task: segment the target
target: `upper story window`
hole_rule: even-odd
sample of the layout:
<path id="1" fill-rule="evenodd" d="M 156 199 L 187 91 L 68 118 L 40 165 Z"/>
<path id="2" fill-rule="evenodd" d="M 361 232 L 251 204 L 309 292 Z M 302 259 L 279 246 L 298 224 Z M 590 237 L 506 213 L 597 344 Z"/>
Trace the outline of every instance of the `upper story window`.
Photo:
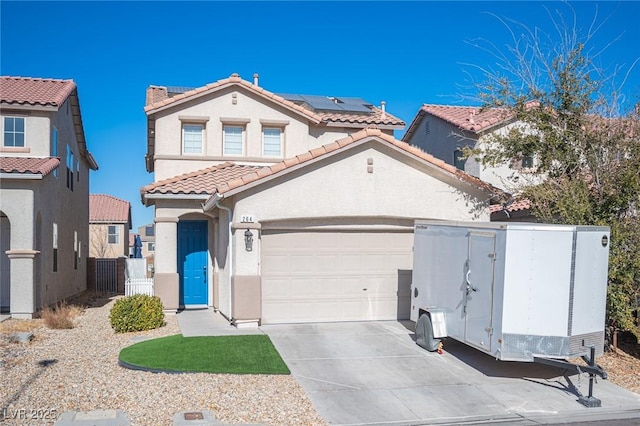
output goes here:
<path id="1" fill-rule="evenodd" d="M 263 140 L 263 156 L 272 157 L 282 157 L 282 136 L 283 134 L 282 129 L 278 128 L 268 127 L 264 127 L 262 132 Z"/>
<path id="2" fill-rule="evenodd" d="M 108 243 L 111 244 L 118 244 L 119 242 L 119 227 L 115 225 L 108 225 Z"/>
<path id="3" fill-rule="evenodd" d="M 188 124 L 184 123 L 182 127 L 183 141 L 183 154 L 201 154 L 203 151 L 204 129 L 204 124 Z"/>
<path id="4" fill-rule="evenodd" d="M 145 236 L 154 236 L 154 226 L 146 226 L 145 229 Z"/>
<path id="5" fill-rule="evenodd" d="M 25 147 L 25 119 L 22 117 L 4 117 L 4 128 L 3 147 Z"/>
<path id="6" fill-rule="evenodd" d="M 51 156 L 54 157 L 58 157 L 58 131 L 56 127 L 53 127 L 53 132 L 51 144 L 52 144 L 51 149 Z M 58 170 L 56 167 L 53 171 L 53 176 L 56 177 L 58 176 Z"/>
<path id="7" fill-rule="evenodd" d="M 153 242 L 148 242 L 147 245 L 147 251 L 152 252 L 155 250 L 155 243 Z"/>
<path id="8" fill-rule="evenodd" d="M 74 168 L 75 164 L 73 151 L 67 144 L 66 151 L 66 174 L 67 178 L 66 185 L 71 191 L 73 191 L 74 183 Z"/>
<path id="9" fill-rule="evenodd" d="M 456 149 L 453 154 L 453 160 L 454 164 L 453 164 L 457 169 L 465 171 L 464 170 L 465 168 L 466 158 L 464 158 L 464 154 L 462 150 L 460 149 Z"/>
<path id="10" fill-rule="evenodd" d="M 223 125 L 223 155 L 243 155 L 244 141 L 244 126 L 228 125 Z"/>

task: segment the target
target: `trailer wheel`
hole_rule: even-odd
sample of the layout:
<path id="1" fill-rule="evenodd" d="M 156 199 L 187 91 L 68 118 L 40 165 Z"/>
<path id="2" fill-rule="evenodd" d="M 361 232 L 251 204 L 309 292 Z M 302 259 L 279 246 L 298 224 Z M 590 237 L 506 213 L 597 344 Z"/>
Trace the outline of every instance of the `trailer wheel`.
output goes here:
<path id="1" fill-rule="evenodd" d="M 423 313 L 419 318 L 416 324 L 416 343 L 423 348 L 427 350 L 432 352 L 437 350 L 440 340 L 433 337 L 433 330 L 431 320 L 429 314 Z"/>

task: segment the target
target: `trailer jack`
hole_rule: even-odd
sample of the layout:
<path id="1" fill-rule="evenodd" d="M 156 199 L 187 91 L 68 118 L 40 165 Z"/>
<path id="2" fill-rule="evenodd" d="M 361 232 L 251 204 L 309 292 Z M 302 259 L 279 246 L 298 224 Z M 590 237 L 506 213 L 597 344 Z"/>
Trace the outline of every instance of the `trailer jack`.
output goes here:
<path id="1" fill-rule="evenodd" d="M 589 373 L 589 393 L 586 397 L 583 395 L 576 389 L 578 396 L 578 402 L 585 406 L 590 408 L 595 407 L 601 407 L 601 400 L 593 396 L 593 387 L 596 374 L 605 379 L 607 379 L 607 374 L 595 361 L 595 346 L 590 346 L 590 356 L 583 355 L 582 358 L 587 364 L 587 366 L 582 366 L 562 360 L 534 357 L 534 362 L 575 371 L 579 374 L 585 372 Z"/>

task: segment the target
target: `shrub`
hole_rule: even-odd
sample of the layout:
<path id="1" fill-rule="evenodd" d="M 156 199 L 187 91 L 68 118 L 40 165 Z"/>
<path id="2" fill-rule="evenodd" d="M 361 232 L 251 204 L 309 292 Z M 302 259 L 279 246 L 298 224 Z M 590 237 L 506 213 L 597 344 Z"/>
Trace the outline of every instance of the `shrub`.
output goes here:
<path id="1" fill-rule="evenodd" d="M 112 328 L 118 333 L 148 330 L 154 329 L 164 325 L 164 316 L 162 303 L 159 297 L 140 294 L 129 296 L 117 300 L 111 309 L 109 317 Z"/>
<path id="2" fill-rule="evenodd" d="M 46 326 L 52 329 L 69 329 L 74 328 L 73 319 L 82 312 L 82 308 L 74 305 L 68 305 L 66 302 L 62 301 L 52 308 L 48 307 L 44 307 L 41 313 L 42 318 Z"/>

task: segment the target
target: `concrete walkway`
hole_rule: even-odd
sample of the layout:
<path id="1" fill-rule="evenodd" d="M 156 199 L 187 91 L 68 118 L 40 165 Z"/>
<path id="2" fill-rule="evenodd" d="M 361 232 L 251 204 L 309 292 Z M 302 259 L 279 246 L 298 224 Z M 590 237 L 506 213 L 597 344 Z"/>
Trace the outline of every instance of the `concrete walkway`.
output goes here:
<path id="1" fill-rule="evenodd" d="M 176 315 L 181 332 L 184 337 L 209 336 L 246 335 L 265 334 L 258 328 L 237 328 L 231 325 L 227 319 L 213 309 L 209 308 L 193 309 L 179 311 Z"/>
<path id="2" fill-rule="evenodd" d="M 12 316 L 9 314 L 0 314 L 0 322 L 2 322 L 10 318 Z"/>

